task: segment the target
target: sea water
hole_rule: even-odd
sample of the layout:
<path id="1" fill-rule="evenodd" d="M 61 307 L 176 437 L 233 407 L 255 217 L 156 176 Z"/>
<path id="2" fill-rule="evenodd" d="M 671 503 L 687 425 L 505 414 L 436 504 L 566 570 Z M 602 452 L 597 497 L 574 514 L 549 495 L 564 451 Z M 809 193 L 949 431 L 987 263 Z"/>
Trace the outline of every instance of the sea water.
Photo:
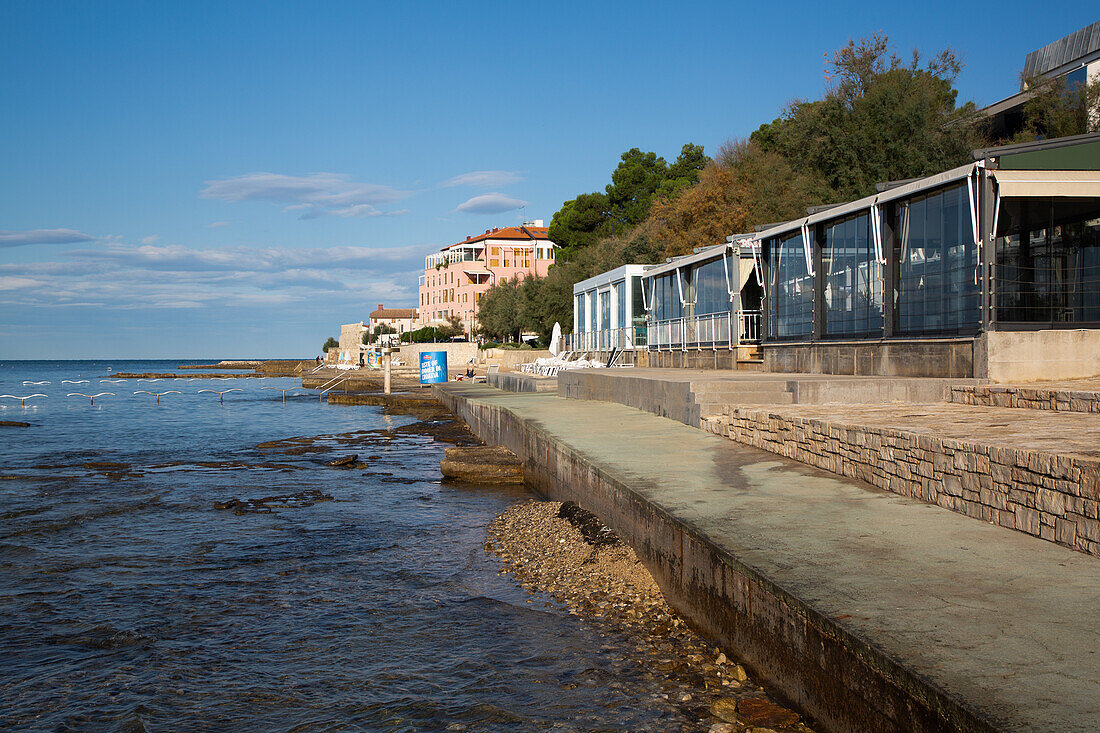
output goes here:
<path id="1" fill-rule="evenodd" d="M 0 395 L 46 394 L 26 401 L 0 398 L 0 420 L 27 422 L 31 427 L 0 427 L 0 728 L 7 730 L 395 730 L 676 730 L 687 722 L 633 654 L 631 641 L 521 589 L 484 550 L 485 527 L 504 507 L 527 498 L 524 491 L 444 483 L 437 469 L 444 446 L 408 428 L 414 417 L 386 415 L 379 407 L 330 406 L 294 379 L 193 379 L 109 382 L 118 372 L 172 372 L 187 361 L 0 362 Z M 229 500 L 289 497 L 255 505 L 260 511 L 221 509 Z M 341 470 L 324 464 L 358 452 L 361 464 Z M 103 394 L 93 404 L 71 393 Z M 223 397 L 198 390 L 232 390 Z"/>

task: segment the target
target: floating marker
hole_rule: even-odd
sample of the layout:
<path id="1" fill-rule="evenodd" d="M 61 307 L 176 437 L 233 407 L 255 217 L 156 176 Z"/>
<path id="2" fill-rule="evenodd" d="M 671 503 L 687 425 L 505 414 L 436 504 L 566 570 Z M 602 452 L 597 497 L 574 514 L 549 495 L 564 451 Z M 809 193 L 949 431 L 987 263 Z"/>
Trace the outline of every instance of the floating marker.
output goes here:
<path id="1" fill-rule="evenodd" d="M 89 398 L 90 402 L 90 405 L 94 406 L 94 399 L 98 397 L 109 395 L 114 396 L 116 393 L 103 392 L 92 395 L 89 395 L 81 393 L 69 393 L 65 396 L 77 396 Z"/>
<path id="2" fill-rule="evenodd" d="M 243 392 L 244 390 L 240 388 L 234 388 L 227 390 L 223 391 L 211 390 L 199 390 L 198 393 L 214 393 L 219 395 L 219 402 L 224 405 L 224 394 L 231 392 Z"/>
<path id="3" fill-rule="evenodd" d="M 0 395 L 0 398 L 10 398 L 20 400 L 21 406 L 25 407 L 25 402 L 26 400 L 39 397 L 46 398 L 49 396 L 44 394 L 38 393 L 29 395 L 20 397 L 21 396 L 9 395 Z"/>
<path id="4" fill-rule="evenodd" d="M 297 387 L 287 388 L 269 387 L 265 386 L 261 386 L 260 389 L 267 389 L 281 391 L 282 393 L 282 400 L 285 404 L 286 392 L 296 388 Z"/>
<path id="5" fill-rule="evenodd" d="M 160 393 L 155 393 L 147 391 L 142 390 L 140 391 L 135 391 L 134 394 L 148 394 L 156 397 L 156 404 L 159 405 L 159 401 L 160 397 L 169 394 L 181 394 L 181 392 L 174 390 L 172 390 Z"/>

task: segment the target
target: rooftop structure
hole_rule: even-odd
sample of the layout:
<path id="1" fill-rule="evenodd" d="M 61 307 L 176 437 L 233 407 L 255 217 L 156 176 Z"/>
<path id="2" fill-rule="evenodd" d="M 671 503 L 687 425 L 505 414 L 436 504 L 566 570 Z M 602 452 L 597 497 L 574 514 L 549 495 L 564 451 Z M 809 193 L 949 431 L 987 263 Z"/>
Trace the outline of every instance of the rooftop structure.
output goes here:
<path id="1" fill-rule="evenodd" d="M 1010 137 L 1022 128 L 1024 107 L 1034 95 L 1034 90 L 1028 88 L 1029 82 L 1039 79 L 1064 78 L 1068 85 L 1083 84 L 1100 78 L 1100 20 L 1090 25 L 1029 53 L 1025 60 L 1019 92 L 984 108 L 981 113 L 990 118 L 991 132 L 998 137 Z"/>

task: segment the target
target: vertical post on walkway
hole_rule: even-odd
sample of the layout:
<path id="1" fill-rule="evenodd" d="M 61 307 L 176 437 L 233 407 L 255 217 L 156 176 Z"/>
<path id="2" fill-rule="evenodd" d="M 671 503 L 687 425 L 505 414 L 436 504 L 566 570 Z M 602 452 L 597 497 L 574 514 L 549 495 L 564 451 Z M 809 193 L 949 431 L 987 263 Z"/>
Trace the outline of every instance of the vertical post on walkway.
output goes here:
<path id="1" fill-rule="evenodd" d="M 387 347 L 383 347 L 382 352 L 384 363 L 384 394 L 388 395 L 391 394 L 391 349 Z"/>

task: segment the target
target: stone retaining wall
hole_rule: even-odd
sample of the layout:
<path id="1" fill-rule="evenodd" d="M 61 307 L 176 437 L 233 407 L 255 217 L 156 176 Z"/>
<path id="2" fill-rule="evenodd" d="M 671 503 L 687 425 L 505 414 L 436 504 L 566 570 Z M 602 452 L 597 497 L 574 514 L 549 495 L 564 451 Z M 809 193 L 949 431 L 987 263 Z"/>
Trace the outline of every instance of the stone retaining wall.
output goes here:
<path id="1" fill-rule="evenodd" d="M 1093 413 L 1100 413 L 1100 392 L 1090 391 L 1077 391 L 1028 387 L 977 386 L 952 386 L 949 397 L 950 402 L 969 405 L 1020 408 L 1040 410 Z"/>
<path id="2" fill-rule="evenodd" d="M 954 731 L 961 733 L 991 733 L 995 728 L 922 676 L 910 670 L 735 557 L 717 547 L 697 529 L 639 495 L 628 482 L 504 407 L 464 397 L 464 385 L 452 383 L 433 387 L 433 393 L 486 443 L 506 447 L 523 460 L 526 484 L 543 497 L 575 502 L 595 513 L 627 542 L 654 576 L 667 600 L 700 632 L 729 649 L 736 649 L 754 676 L 816 719 L 815 729 L 835 731 Z"/>
<path id="3" fill-rule="evenodd" d="M 895 429 L 832 423 L 762 409 L 731 408 L 729 415 L 703 418 L 704 429 L 803 463 L 866 482 L 881 489 L 942 506 L 965 515 L 1011 528 L 1096 556 L 1100 556 L 1100 460 L 988 445 L 963 440 L 947 439 Z"/>

